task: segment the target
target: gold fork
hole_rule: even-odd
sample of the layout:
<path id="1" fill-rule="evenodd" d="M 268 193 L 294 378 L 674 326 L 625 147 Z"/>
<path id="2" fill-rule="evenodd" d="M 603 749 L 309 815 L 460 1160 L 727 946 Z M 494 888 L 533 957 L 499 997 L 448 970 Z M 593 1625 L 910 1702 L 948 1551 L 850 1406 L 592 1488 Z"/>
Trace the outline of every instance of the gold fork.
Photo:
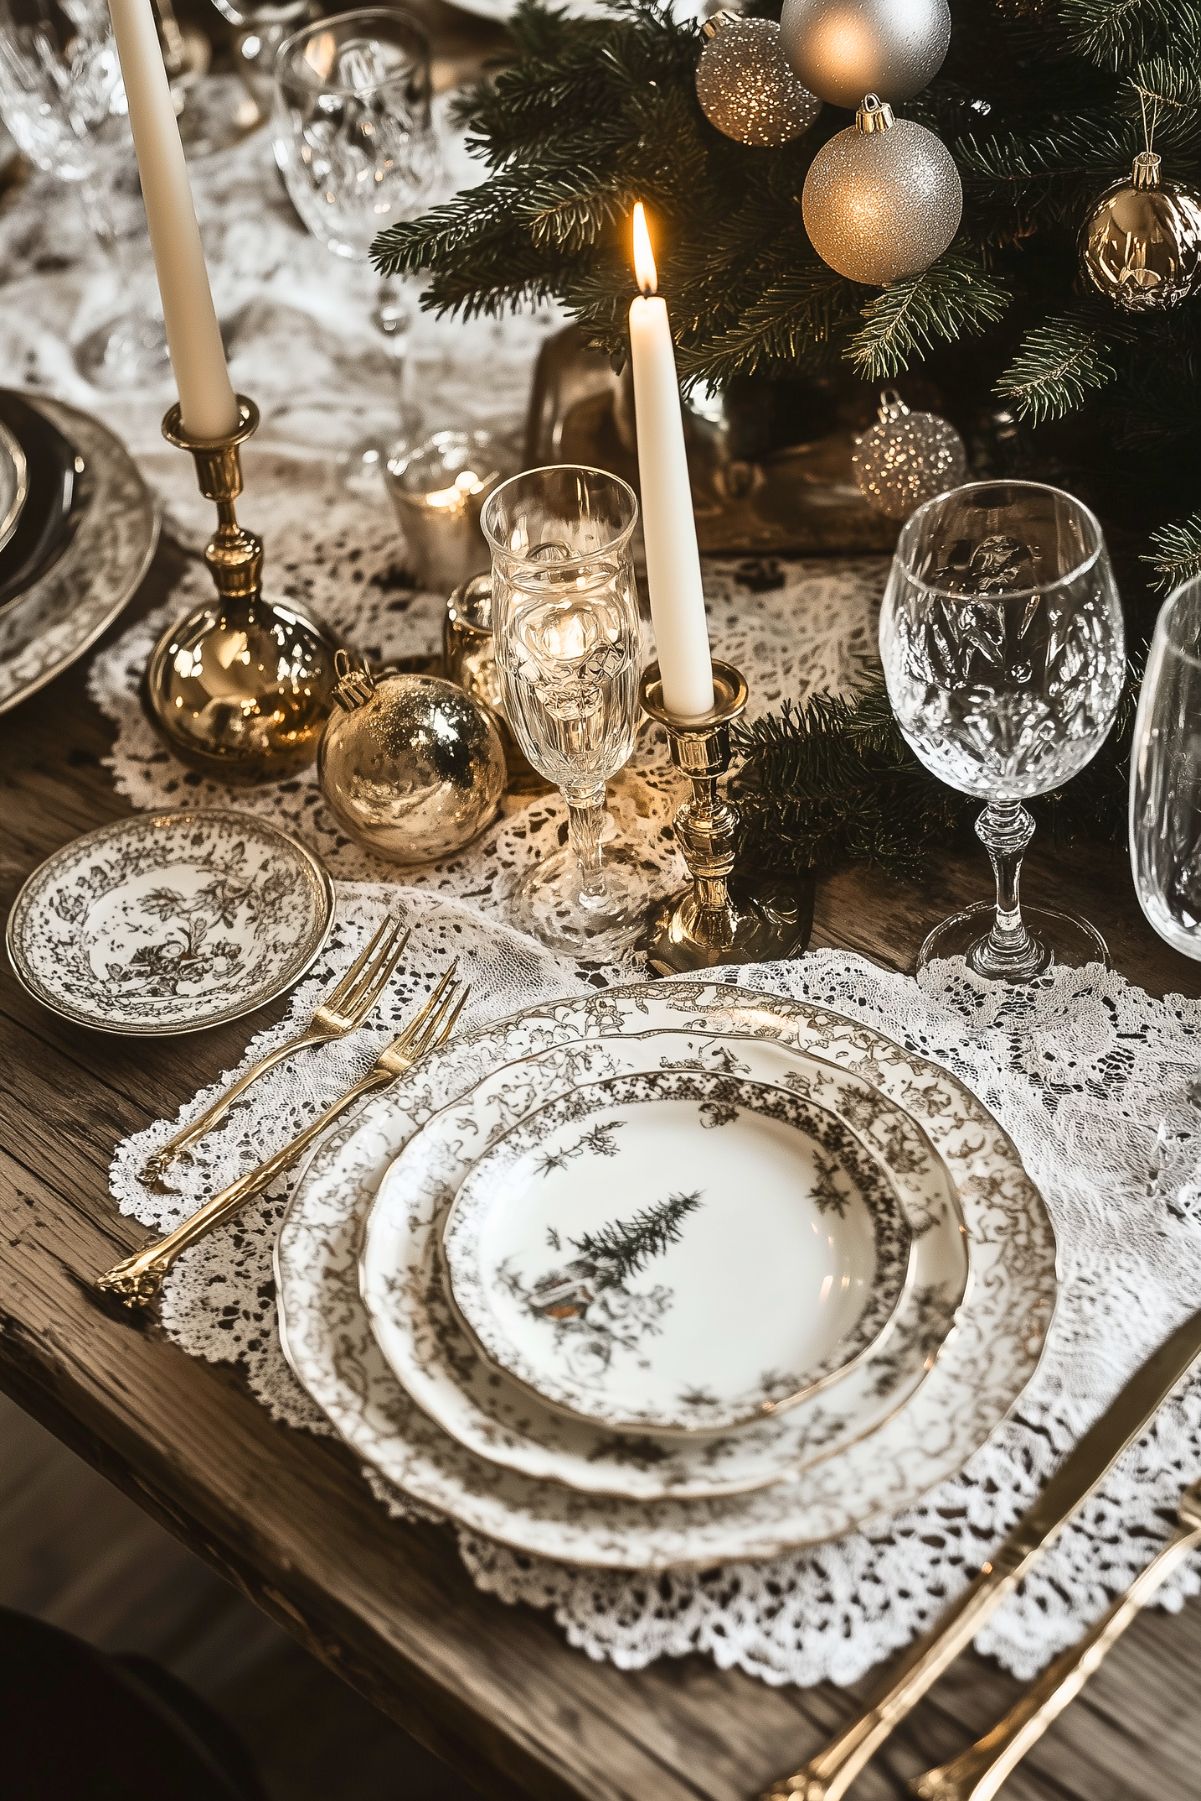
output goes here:
<path id="1" fill-rule="evenodd" d="M 1201 1480 L 1184 1491 L 1179 1502 L 1179 1525 L 1176 1533 L 1134 1580 L 1123 1596 L 1074 1644 L 1049 1665 L 1041 1677 L 990 1732 L 953 1760 L 914 1779 L 908 1786 L 921 1801 L 992 1801 L 1020 1761 L 1081 1690 L 1140 1611 L 1179 1562 L 1201 1544 Z"/>
<path id="2" fill-rule="evenodd" d="M 447 970 L 429 998 L 403 1031 L 381 1052 L 374 1065 L 333 1104 L 286 1145 L 209 1200 L 171 1232 L 96 1278 L 93 1285 L 99 1293 L 114 1298 L 132 1311 L 154 1305 L 164 1277 L 178 1255 L 232 1216 L 244 1201 L 267 1186 L 357 1100 L 388 1085 L 407 1072 L 420 1057 L 448 1040 L 471 991 L 469 984 L 454 982 L 457 959 Z"/>
<path id="3" fill-rule="evenodd" d="M 304 1029 L 260 1058 L 200 1114 L 148 1158 L 143 1177 L 150 1186 L 163 1187 L 163 1174 L 172 1160 L 194 1144 L 224 1117 L 231 1106 L 261 1075 L 297 1051 L 348 1035 L 361 1025 L 375 1005 L 396 968 L 409 936 L 409 929 L 396 914 L 387 917 L 333 990 L 316 1008 Z"/>

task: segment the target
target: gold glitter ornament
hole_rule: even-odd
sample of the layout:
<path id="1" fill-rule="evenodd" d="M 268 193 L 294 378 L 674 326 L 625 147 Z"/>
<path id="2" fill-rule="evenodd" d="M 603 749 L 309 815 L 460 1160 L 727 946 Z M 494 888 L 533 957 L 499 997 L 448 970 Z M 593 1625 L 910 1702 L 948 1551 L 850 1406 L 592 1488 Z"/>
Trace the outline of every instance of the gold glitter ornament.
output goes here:
<path id="1" fill-rule="evenodd" d="M 950 423 L 935 413 L 911 411 L 894 388 L 881 393 L 877 423 L 857 439 L 851 462 L 857 485 L 873 509 L 891 519 L 904 520 L 920 503 L 962 483 L 967 473 L 967 455 L 961 436 Z"/>
<path id="2" fill-rule="evenodd" d="M 422 864 L 460 851 L 487 826 L 496 813 L 505 784 L 505 758 L 496 728 L 483 703 L 454 684 L 428 675 L 385 673 L 377 678 L 363 666 L 353 666 L 342 654 L 334 707 L 318 750 L 318 778 L 324 798 L 341 825 L 359 843 L 383 858 L 405 865 Z"/>
<path id="3" fill-rule="evenodd" d="M 751 147 L 777 147 L 796 139 L 814 123 L 822 103 L 802 85 L 784 55 L 778 22 L 764 18 L 745 18 L 729 12 L 718 12 L 701 27 L 704 40 L 695 75 L 697 99 L 708 121 L 726 136 Z"/>
<path id="4" fill-rule="evenodd" d="M 955 160 L 937 136 L 916 122 L 895 118 L 892 108 L 869 93 L 860 106 L 854 125 L 835 135 L 817 152 L 806 175 L 801 200 L 805 228 L 817 254 L 838 273 L 855 282 L 881 286 L 927 269 L 948 247 L 958 230 L 962 212 L 962 187 Z"/>
<path id="5" fill-rule="evenodd" d="M 1086 219 L 1079 244 L 1082 266 L 1093 286 L 1119 307 L 1129 313 L 1173 308 L 1196 290 L 1201 272 L 1201 193 L 1162 177 L 1160 156 L 1147 148 L 1134 157 L 1131 178 L 1116 183 L 1101 196 Z"/>

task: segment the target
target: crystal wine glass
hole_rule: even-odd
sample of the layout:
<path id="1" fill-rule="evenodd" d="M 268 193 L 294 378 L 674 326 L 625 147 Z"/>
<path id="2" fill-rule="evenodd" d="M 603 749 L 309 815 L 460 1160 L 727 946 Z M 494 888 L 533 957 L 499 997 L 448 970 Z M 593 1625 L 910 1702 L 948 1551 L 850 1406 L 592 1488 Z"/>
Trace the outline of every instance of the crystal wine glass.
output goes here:
<path id="1" fill-rule="evenodd" d="M 493 625 L 504 712 L 519 747 L 536 770 L 561 789 L 568 807 L 569 839 L 560 851 L 529 863 L 512 896 L 523 923 L 544 943 L 580 955 L 610 959 L 637 931 L 647 903 L 634 857 L 616 847 L 602 848 L 607 781 L 625 765 L 634 747 L 641 636 L 631 545 L 638 504 L 628 484 L 601 470 L 565 465 L 526 471 L 501 484 L 485 502 L 481 522 L 492 551 Z"/>
<path id="2" fill-rule="evenodd" d="M 87 379 L 101 387 L 124 387 L 152 381 L 167 373 L 166 345 L 161 323 L 132 300 L 138 283 L 114 220 L 110 194 L 114 173 L 132 161 L 124 86 L 105 0 L 0 0 L 0 112 L 20 150 L 38 169 L 77 188 L 88 223 L 112 267 L 115 287 L 122 298 L 122 312 L 75 347 L 76 366 Z"/>
<path id="3" fill-rule="evenodd" d="M 1131 858 L 1138 901 L 1150 925 L 1173 948 L 1191 958 L 1201 958 L 1201 576 L 1176 589 L 1165 603 L 1158 618 L 1139 699 L 1131 761 L 1129 829 Z"/>
<path id="4" fill-rule="evenodd" d="M 937 926 L 924 941 L 917 963 L 965 955 L 972 970 L 987 978 L 1029 982 L 1056 961 L 1075 965 L 1108 958 L 1104 941 L 1088 921 L 1048 909 L 1021 909 L 1019 871 L 1035 825 L 1023 801 L 1057 788 L 1085 767 L 1108 735 L 1124 682 L 1124 638 L 1119 600 L 1101 527 L 1087 506 L 1059 489 L 1032 482 L 996 481 L 971 483 L 928 501 L 909 517 L 900 534 L 880 615 L 880 649 L 890 698 L 902 733 L 922 763 L 951 787 L 988 802 L 975 825 L 994 867 L 996 903 L 978 903 Z"/>
<path id="5" fill-rule="evenodd" d="M 424 208 L 439 176 L 440 158 L 431 113 L 432 89 L 429 41 L 417 22 L 400 11 L 366 8 L 320 20 L 284 40 L 276 54 L 275 154 L 289 194 L 305 226 L 332 254 L 368 267 L 372 242 L 382 227 L 396 219 L 414 216 Z M 405 399 L 405 363 L 414 310 L 411 287 L 396 280 L 376 282 L 373 317 L 386 342 L 398 389 L 397 412 L 350 455 L 348 473 L 380 476 L 387 449 L 396 442 L 396 413 L 410 430 L 413 424 Z"/>

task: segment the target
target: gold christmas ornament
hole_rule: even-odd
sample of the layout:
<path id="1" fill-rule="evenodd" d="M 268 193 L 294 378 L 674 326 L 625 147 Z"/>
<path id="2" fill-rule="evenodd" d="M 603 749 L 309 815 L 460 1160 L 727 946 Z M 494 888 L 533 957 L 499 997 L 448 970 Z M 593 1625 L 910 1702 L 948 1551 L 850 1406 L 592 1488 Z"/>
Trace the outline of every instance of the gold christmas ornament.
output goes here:
<path id="1" fill-rule="evenodd" d="M 745 18 L 729 12 L 718 12 L 702 25 L 703 45 L 696 69 L 696 90 L 700 106 L 709 122 L 727 137 L 752 147 L 778 147 L 798 137 L 814 123 L 822 103 L 802 85 L 784 55 L 779 23 L 767 18 Z"/>
<path id="2" fill-rule="evenodd" d="M 422 864 L 460 851 L 487 826 L 496 812 L 505 784 L 505 760 L 497 730 L 486 708 L 471 695 L 447 681 L 427 675 L 386 673 L 378 676 L 340 656 L 336 702 L 318 750 L 318 776 L 324 798 L 341 825 L 359 843 L 381 857 L 405 865 Z"/>
<path id="3" fill-rule="evenodd" d="M 192 453 L 202 494 L 217 505 L 218 525 L 204 552 L 217 594 L 168 628 L 154 648 L 146 670 L 145 693 L 150 717 L 175 754 L 189 765 L 225 783 L 252 783 L 283 779 L 311 763 L 332 704 L 337 641 L 321 621 L 285 599 L 269 600 L 262 593 L 263 541 L 236 521 L 235 503 L 243 488 L 239 446 L 255 431 L 260 416 L 254 403 L 239 395 L 239 423 L 227 439 L 197 440 L 184 431 L 178 404 L 169 409 L 161 429 L 169 442 Z"/>
<path id="4" fill-rule="evenodd" d="M 1100 197 L 1086 221 L 1079 241 L 1082 265 L 1092 285 L 1123 310 L 1134 312 L 1171 308 L 1195 291 L 1201 271 L 1201 193 L 1162 177 L 1160 155 L 1147 149 L 1135 156 L 1130 179 L 1117 182 Z"/>
<path id="5" fill-rule="evenodd" d="M 806 173 L 801 202 L 805 228 L 816 251 L 836 272 L 853 281 L 880 286 L 923 271 L 947 249 L 958 229 L 962 213 L 962 186 L 955 161 L 941 140 L 917 122 L 895 118 L 892 108 L 872 93 L 864 98 L 854 125 L 835 135 L 818 152 Z"/>
<path id="6" fill-rule="evenodd" d="M 942 65 L 949 46 L 951 19 L 947 0 L 785 0 L 781 20 L 781 43 L 786 58 L 802 83 L 823 101 L 853 110 L 866 92 L 874 92 L 890 102 L 904 101 L 926 87 Z"/>
<path id="7" fill-rule="evenodd" d="M 857 439 L 851 462 L 856 482 L 870 505 L 885 517 L 903 521 L 920 503 L 962 483 L 967 473 L 967 457 L 963 440 L 953 426 L 941 416 L 925 411 L 912 412 L 894 388 L 881 393 L 878 422 Z"/>

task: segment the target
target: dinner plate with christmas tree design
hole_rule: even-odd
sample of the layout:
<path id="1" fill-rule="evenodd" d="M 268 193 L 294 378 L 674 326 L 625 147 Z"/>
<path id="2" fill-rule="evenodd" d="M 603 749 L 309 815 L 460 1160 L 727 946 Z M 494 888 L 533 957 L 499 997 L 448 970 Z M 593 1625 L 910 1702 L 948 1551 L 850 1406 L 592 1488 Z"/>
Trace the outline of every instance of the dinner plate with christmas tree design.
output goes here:
<path id="1" fill-rule="evenodd" d="M 841 1118 L 804 1095 L 713 1072 L 669 1068 L 589 1083 L 553 1100 L 498 1138 L 469 1170 L 447 1215 L 442 1244 L 451 1300 L 484 1358 L 552 1405 L 616 1431 L 684 1433 L 724 1431 L 796 1404 L 864 1357 L 895 1317 L 912 1266 L 913 1240 L 897 1191 L 883 1166 Z"/>

